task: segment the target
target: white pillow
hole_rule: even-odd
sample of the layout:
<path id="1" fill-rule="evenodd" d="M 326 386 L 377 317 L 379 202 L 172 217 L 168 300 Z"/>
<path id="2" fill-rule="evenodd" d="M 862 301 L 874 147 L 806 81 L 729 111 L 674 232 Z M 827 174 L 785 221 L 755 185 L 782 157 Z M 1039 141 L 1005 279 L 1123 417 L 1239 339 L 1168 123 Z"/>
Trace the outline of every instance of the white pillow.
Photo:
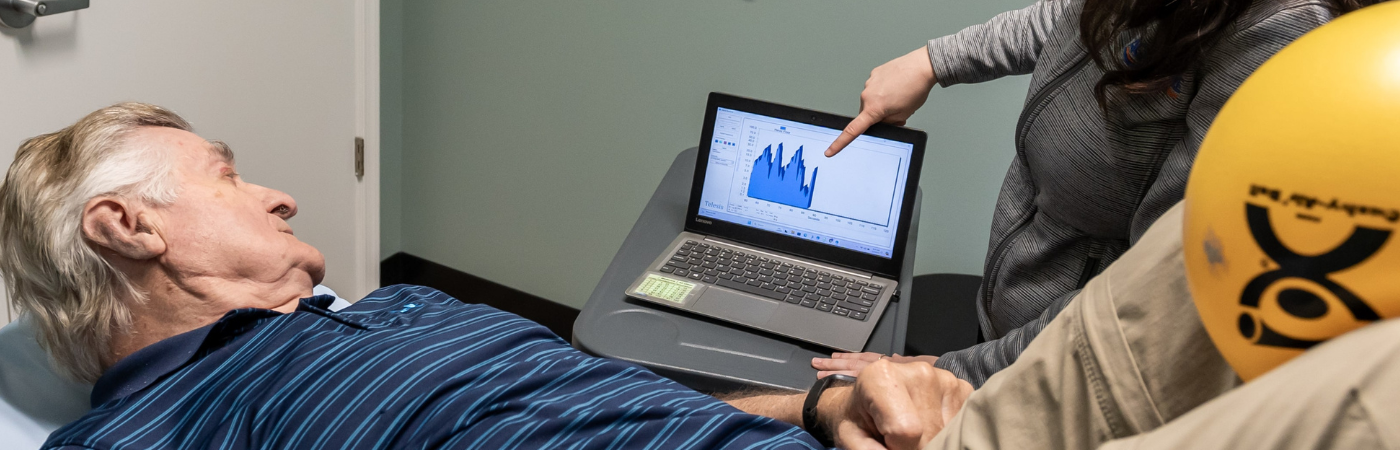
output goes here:
<path id="1" fill-rule="evenodd" d="M 89 397 L 92 386 L 67 380 L 54 371 L 45 352 L 38 347 L 34 326 L 28 316 L 23 317 L 0 329 L 0 369 L 0 442 L 11 448 L 38 448 L 52 431 L 80 417 L 90 409 Z"/>
<path id="2" fill-rule="evenodd" d="M 0 444 L 5 448 L 39 448 L 51 432 L 85 414 L 90 408 L 91 385 L 70 381 L 56 373 L 45 353 L 37 344 L 35 327 L 26 315 L 0 329 Z M 335 312 L 351 304 L 326 287 L 317 285 L 313 294 L 337 296 L 330 309 Z"/>

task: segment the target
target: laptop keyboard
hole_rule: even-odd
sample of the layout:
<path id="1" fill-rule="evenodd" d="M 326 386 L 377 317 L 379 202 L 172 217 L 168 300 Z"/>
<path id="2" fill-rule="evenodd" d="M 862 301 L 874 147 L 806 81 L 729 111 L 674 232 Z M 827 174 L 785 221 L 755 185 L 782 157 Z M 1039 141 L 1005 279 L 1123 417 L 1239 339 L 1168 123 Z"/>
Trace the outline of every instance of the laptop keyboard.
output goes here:
<path id="1" fill-rule="evenodd" d="M 754 254 L 723 246 L 687 240 L 658 271 L 664 273 L 785 302 L 862 321 L 867 319 L 884 285 Z"/>

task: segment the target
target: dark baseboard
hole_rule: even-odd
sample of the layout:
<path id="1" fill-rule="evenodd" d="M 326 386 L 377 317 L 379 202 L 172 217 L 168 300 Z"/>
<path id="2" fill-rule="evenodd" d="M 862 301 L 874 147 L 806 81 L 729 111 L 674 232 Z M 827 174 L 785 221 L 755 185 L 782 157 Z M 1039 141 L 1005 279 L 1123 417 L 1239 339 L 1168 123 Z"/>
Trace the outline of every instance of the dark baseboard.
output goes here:
<path id="1" fill-rule="evenodd" d="M 381 287 L 396 284 L 413 284 L 435 288 L 464 302 L 484 304 L 516 314 L 545 326 L 566 340 L 571 339 L 573 324 L 580 312 L 576 309 L 538 297 L 407 253 L 399 252 L 381 262 Z"/>

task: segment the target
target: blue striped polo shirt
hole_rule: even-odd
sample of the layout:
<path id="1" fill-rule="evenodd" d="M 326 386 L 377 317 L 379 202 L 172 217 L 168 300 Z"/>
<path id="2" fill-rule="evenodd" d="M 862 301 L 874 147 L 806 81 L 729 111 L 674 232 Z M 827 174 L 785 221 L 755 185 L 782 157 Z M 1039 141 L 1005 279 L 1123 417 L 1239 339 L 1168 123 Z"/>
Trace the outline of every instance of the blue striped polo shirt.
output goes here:
<path id="1" fill-rule="evenodd" d="M 401 285 L 383 288 L 342 311 L 330 312 L 331 296 L 303 299 L 295 312 L 284 314 L 262 309 L 233 310 L 212 325 L 155 343 L 121 360 L 98 380 L 92 394 L 93 411 L 53 433 L 44 447 L 108 449 L 195 448 L 358 449 L 367 448 L 556 449 L 709 448 L 722 449 L 813 449 L 822 447 L 800 429 L 772 419 L 750 415 L 634 365 L 585 355 L 538 324 L 484 305 L 465 304 L 431 288 Z"/>

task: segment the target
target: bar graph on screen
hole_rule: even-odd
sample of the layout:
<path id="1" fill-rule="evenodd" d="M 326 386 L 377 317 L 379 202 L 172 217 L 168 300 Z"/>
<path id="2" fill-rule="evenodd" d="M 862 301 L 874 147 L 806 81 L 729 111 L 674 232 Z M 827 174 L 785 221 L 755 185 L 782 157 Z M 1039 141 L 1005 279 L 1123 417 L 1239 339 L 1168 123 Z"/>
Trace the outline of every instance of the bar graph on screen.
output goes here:
<path id="1" fill-rule="evenodd" d="M 810 151 L 806 149 L 824 149 L 827 143 L 784 134 L 777 139 L 765 140 L 757 135 L 757 142 L 765 142 L 764 146 L 753 145 L 749 154 L 758 153 L 752 156 L 745 193 L 749 198 L 822 213 L 879 226 L 889 226 L 897 182 L 903 159 L 896 155 L 858 150 L 828 158 L 819 151 Z"/>
<path id="2" fill-rule="evenodd" d="M 788 162 L 784 163 L 784 152 L 783 143 L 778 143 L 775 156 L 772 145 L 767 146 L 759 157 L 755 158 L 747 193 L 748 197 L 805 209 L 810 209 L 816 185 L 818 170 L 814 168 L 809 182 L 806 178 L 806 168 L 802 158 L 803 147 L 799 146 Z"/>

